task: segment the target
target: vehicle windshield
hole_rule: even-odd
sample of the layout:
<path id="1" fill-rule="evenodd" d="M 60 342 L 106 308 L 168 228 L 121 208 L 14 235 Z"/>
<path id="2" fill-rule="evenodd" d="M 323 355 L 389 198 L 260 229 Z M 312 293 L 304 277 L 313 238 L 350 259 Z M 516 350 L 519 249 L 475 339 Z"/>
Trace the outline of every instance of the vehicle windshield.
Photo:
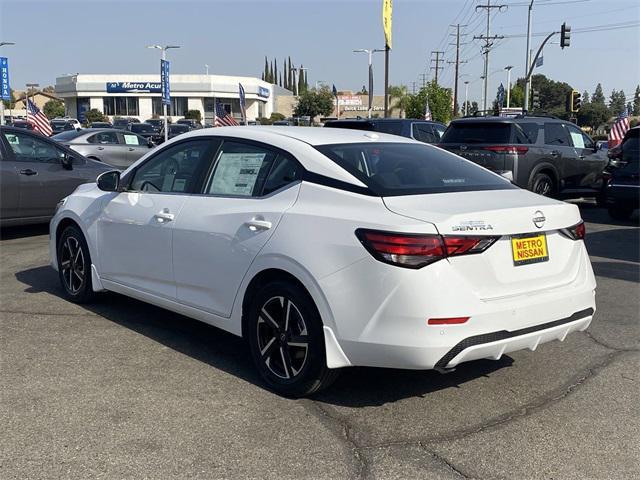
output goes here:
<path id="1" fill-rule="evenodd" d="M 317 146 L 318 150 L 364 183 L 377 196 L 391 196 L 470 191 L 513 189 L 517 188 L 507 180 L 481 167 L 458 156 L 433 146 L 408 143 L 352 143 Z"/>
<path id="2" fill-rule="evenodd" d="M 68 141 L 72 140 L 87 132 L 85 132 L 73 130 L 68 130 L 70 131 L 65 131 L 52 136 L 51 138 L 57 141 L 67 142 Z"/>
<path id="3" fill-rule="evenodd" d="M 483 122 L 473 123 L 465 122 L 451 123 L 445 132 L 440 143 L 483 143 L 506 144 L 511 142 L 511 125 L 508 123 L 493 123 L 481 121 Z"/>

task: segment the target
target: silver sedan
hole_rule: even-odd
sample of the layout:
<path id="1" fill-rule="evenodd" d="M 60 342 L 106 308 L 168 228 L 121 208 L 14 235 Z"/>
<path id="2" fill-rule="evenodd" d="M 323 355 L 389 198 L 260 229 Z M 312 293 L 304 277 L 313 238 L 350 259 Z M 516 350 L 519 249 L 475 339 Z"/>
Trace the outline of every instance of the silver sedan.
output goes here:
<path id="1" fill-rule="evenodd" d="M 90 159 L 96 160 L 120 169 L 126 168 L 136 161 L 155 146 L 152 142 L 137 134 L 128 131 L 111 129 L 90 129 L 65 132 L 50 137 L 76 151 Z"/>

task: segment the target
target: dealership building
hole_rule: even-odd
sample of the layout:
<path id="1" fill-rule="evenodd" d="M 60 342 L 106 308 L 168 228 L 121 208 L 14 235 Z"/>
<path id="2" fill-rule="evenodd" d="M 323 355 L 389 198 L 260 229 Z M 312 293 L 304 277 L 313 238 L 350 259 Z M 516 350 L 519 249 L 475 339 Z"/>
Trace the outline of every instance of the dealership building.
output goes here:
<path id="1" fill-rule="evenodd" d="M 163 114 L 161 95 L 160 74 L 76 74 L 57 77 L 55 87 L 56 95 L 63 99 L 67 115 L 84 121 L 87 110 L 96 109 L 111 117 L 134 117 L 142 121 Z M 257 78 L 230 76 L 195 74 L 170 74 L 171 104 L 167 110 L 173 120 L 181 119 L 188 110 L 199 110 L 205 123 L 213 123 L 216 102 L 220 102 L 228 113 L 240 121 L 239 83 L 245 91 L 247 118 L 250 121 L 260 117 L 269 117 L 275 110 L 275 96 L 291 96 L 291 92 Z"/>

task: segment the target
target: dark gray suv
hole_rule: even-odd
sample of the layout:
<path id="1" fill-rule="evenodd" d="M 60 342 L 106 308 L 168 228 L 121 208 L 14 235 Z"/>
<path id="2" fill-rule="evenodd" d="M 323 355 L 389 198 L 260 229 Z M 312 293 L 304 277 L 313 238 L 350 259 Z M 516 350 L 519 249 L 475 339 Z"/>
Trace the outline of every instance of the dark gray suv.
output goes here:
<path id="1" fill-rule="evenodd" d="M 446 149 L 510 179 L 517 185 L 542 195 L 569 198 L 600 195 L 602 188 L 602 173 L 608 162 L 606 152 L 597 149 L 594 141 L 574 124 L 554 117 L 534 116 L 520 116 L 512 118 L 500 117 L 479 117 L 467 118 L 451 121 L 438 146 Z"/>

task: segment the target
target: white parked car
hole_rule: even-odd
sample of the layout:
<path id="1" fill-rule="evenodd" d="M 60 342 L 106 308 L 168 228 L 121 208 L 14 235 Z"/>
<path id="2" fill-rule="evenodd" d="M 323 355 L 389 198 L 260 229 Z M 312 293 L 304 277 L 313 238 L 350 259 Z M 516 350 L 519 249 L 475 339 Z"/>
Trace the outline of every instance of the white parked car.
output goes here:
<path id="1" fill-rule="evenodd" d="M 125 294 L 205 322 L 246 338 L 257 368 L 269 387 L 288 396 L 308 395 L 328 385 L 341 367 L 364 366 L 448 370 L 471 359 L 499 358 L 506 353 L 536 346 L 588 327 L 594 313 L 595 279 L 584 244 L 585 230 L 577 207 L 523 190 L 495 174 L 442 149 L 402 137 L 354 130 L 292 127 L 243 127 L 198 130 L 187 133 L 153 150 L 123 172 L 114 171 L 100 175 L 97 184 L 86 184 L 62 201 L 51 223 L 50 254 L 68 299 L 84 303 L 103 289 Z"/>

